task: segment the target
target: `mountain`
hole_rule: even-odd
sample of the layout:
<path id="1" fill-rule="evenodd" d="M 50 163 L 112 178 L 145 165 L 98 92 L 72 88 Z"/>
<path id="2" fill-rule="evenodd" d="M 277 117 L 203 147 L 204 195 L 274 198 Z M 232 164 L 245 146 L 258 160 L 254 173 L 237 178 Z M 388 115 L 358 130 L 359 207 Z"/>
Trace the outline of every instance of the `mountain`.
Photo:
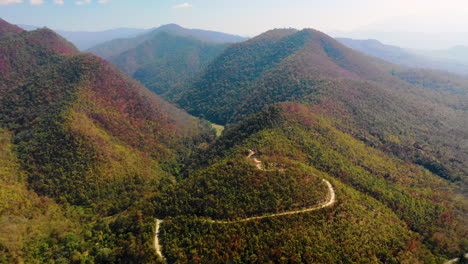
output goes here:
<path id="1" fill-rule="evenodd" d="M 348 47 L 366 54 L 372 56 L 400 65 L 409 67 L 418 68 L 440 70 L 454 73 L 464 75 L 468 74 L 468 56 L 464 53 L 463 48 L 455 49 L 446 52 L 444 57 L 444 52 L 412 51 L 408 51 L 396 46 L 386 45 L 376 40 L 357 40 L 345 38 L 338 38 L 335 40 Z M 467 58 L 464 63 L 462 58 Z M 459 58 L 458 63 L 455 58 Z"/>
<path id="2" fill-rule="evenodd" d="M 467 157 L 466 145 L 462 135 L 466 129 L 466 79 L 459 77 L 445 78 L 431 72 L 409 70 L 371 58 L 343 46 L 333 39 L 319 32 L 311 30 L 294 31 L 290 30 L 274 30 L 245 42 L 231 46 L 214 60 L 194 83 L 179 94 L 172 95 L 179 105 L 193 114 L 219 124 L 232 123 L 260 110 L 268 104 L 285 101 L 294 101 L 312 105 L 318 110 L 329 114 L 357 137 L 364 139 L 371 145 L 387 148 L 397 156 L 423 165 L 443 177 L 454 180 L 466 175 L 467 167 L 463 164 Z M 422 147 L 427 144 L 440 147 Z"/>
<path id="3" fill-rule="evenodd" d="M 229 34 L 211 31 L 195 29 L 187 29 L 175 24 L 167 24 L 169 25 L 164 25 L 138 37 L 117 39 L 103 43 L 89 49 L 88 51 L 103 58 L 108 59 L 131 49 L 133 49 L 147 40 L 152 38 L 160 33 L 165 32 L 177 36 L 194 38 L 204 42 L 221 44 L 224 43 L 232 43 L 244 41 L 246 38 Z"/>
<path id="4" fill-rule="evenodd" d="M 165 185 L 172 185 L 182 160 L 187 158 L 201 144 L 214 136 L 214 132 L 204 123 L 163 100 L 130 78 L 114 66 L 94 55 L 81 53 L 70 43 L 49 29 L 24 31 L 3 21 L 0 25 L 0 127 L 0 183 L 0 219 L 2 223 L 0 239 L 0 262 L 50 263 L 69 262 L 109 263 L 117 261 L 125 263 L 145 263 L 157 261 L 150 241 L 146 239 L 152 235 L 152 217 L 141 213 L 147 197 L 157 192 Z"/>
<path id="5" fill-rule="evenodd" d="M 19 33 L 20 33 L 25 30 L 17 26 L 10 24 L 4 20 L 0 18 L 0 35 L 12 34 Z"/>
<path id="6" fill-rule="evenodd" d="M 407 29 L 406 30 L 398 29 L 382 31 L 382 28 L 374 28 L 372 29 L 366 29 L 351 31 L 340 31 L 328 32 L 333 36 L 339 38 L 364 39 L 376 39 L 387 44 L 413 50 L 424 50 L 428 51 L 435 50 L 445 50 L 458 45 L 468 45 L 468 33 L 464 29 L 459 31 L 451 31 L 447 32 L 447 28 L 437 30 L 434 28 L 429 29 L 431 30 L 422 31 L 415 29 L 411 31 Z M 414 23 L 407 22 L 400 25 L 407 27 L 412 25 Z M 438 23 L 432 17 L 432 22 Z"/>
<path id="7" fill-rule="evenodd" d="M 114 29 L 99 31 L 74 31 L 58 30 L 54 29 L 54 31 L 68 40 L 81 50 L 86 50 L 99 44 L 116 39 L 134 37 L 147 32 L 152 29 L 126 28 L 118 28 Z M 29 30 L 35 30 L 40 28 L 40 27 L 28 25 L 18 25 L 22 28 Z"/>
<path id="8" fill-rule="evenodd" d="M 464 65 L 468 64 L 468 46 L 462 46 L 458 45 L 460 46 L 455 46 L 451 48 L 443 50 L 413 50 L 411 51 L 422 56 L 426 56 L 434 59 L 443 60 L 449 61 L 453 63 L 464 64 Z"/>
<path id="9" fill-rule="evenodd" d="M 229 126 L 216 142 L 193 159 L 193 164 L 186 177 L 153 198 L 148 214 L 154 214 L 163 220 L 159 242 L 168 263 L 191 263 L 200 260 L 206 263 L 249 262 L 268 263 L 280 260 L 289 263 L 441 263 L 452 256 L 459 256 L 463 251 L 466 234 L 466 210 L 454 194 L 455 190 L 450 183 L 416 164 L 399 159 L 387 152 L 368 145 L 350 133 L 346 133 L 333 119 L 308 106 L 290 102 L 267 106 L 261 111 Z"/>
<path id="10" fill-rule="evenodd" d="M 467 129 L 467 83 L 465 79 L 439 72 L 403 68 L 349 49 L 323 33 L 313 30 L 278 29 L 269 31 L 248 41 L 231 45 L 212 62 L 193 83 L 171 95 L 180 106 L 195 115 L 226 126 L 222 136 L 206 149 L 195 155 L 183 170 L 184 178 L 152 198 L 152 206 L 147 209 L 163 221 L 158 241 L 166 259 L 171 263 L 202 261 L 206 263 L 249 262 L 265 263 L 281 261 L 288 263 L 438 263 L 463 253 L 466 234 L 466 224 L 467 149 L 465 133 Z"/>
<path id="11" fill-rule="evenodd" d="M 199 40 L 188 37 L 183 37 L 161 32 L 137 46 L 114 57 L 109 58 L 109 61 L 139 81 L 151 90 L 159 94 L 163 94 L 173 89 L 194 76 L 216 56 L 222 52 L 227 46 L 227 44 L 218 44 L 203 42 Z"/>

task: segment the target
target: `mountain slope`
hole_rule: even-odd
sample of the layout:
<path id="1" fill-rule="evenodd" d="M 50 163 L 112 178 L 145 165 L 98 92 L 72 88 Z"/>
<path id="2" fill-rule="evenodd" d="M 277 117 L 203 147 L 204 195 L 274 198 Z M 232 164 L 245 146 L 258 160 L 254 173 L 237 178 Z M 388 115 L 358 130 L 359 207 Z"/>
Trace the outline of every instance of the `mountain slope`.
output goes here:
<path id="1" fill-rule="evenodd" d="M 124 38 L 112 40 L 98 45 L 89 49 L 88 51 L 103 58 L 108 59 L 136 47 L 146 41 L 163 32 L 176 36 L 193 38 L 205 42 L 222 44 L 220 43 L 232 43 L 244 41 L 247 38 L 218 32 L 194 29 L 187 29 L 175 24 L 168 24 L 157 28 L 148 33 L 132 38 Z"/>
<path id="2" fill-rule="evenodd" d="M 464 75 L 468 72 L 468 66 L 466 63 L 456 62 L 452 59 L 440 57 L 438 58 L 422 52 L 417 52 L 407 51 L 398 47 L 383 44 L 376 40 L 358 40 L 343 38 L 337 38 L 337 41 L 348 47 L 366 54 L 372 56 L 380 58 L 389 62 L 404 66 L 418 68 L 439 70 Z"/>
<path id="3" fill-rule="evenodd" d="M 466 179 L 468 168 L 466 164 L 468 152 L 463 135 L 467 128 L 466 102 L 467 90 L 466 82 L 459 78 L 461 85 L 455 87 L 429 72 L 423 72 L 418 78 L 411 71 L 369 57 L 345 47 L 326 35 L 313 30 L 292 31 L 274 30 L 242 43 L 233 45 L 215 59 L 198 79 L 184 91 L 172 95 L 177 103 L 192 114 L 203 117 L 215 123 L 224 124 L 240 120 L 249 114 L 257 112 L 267 105 L 277 102 L 288 101 L 302 102 L 334 118 L 342 129 L 365 141 L 370 145 L 391 152 L 404 159 L 424 166 L 442 177 L 453 180 Z M 442 84 L 442 87 L 435 85 L 424 85 L 423 83 Z M 409 82 L 413 75 L 417 80 Z"/>
<path id="4" fill-rule="evenodd" d="M 4 20 L 0 18 L 0 36 L 2 36 L 8 34 L 20 33 L 25 30 L 17 26 L 10 24 Z"/>
<path id="5" fill-rule="evenodd" d="M 218 44 L 206 43 L 192 38 L 173 35 L 163 32 L 147 40 L 136 47 L 110 58 L 108 60 L 158 94 L 163 94 L 167 92 L 195 75 L 215 57 L 226 48 L 227 44 Z"/>
<path id="6" fill-rule="evenodd" d="M 60 210 L 66 212 L 56 218 L 74 223 L 74 218 L 82 224 L 75 226 L 72 231 L 62 230 L 56 234 L 61 236 L 56 238 L 41 233 L 38 243 L 56 243 L 56 247 L 45 247 L 41 250 L 17 251 L 12 244 L 2 244 L 2 251 L 18 253 L 14 258 L 19 261 L 33 258 L 48 262 L 58 261 L 62 258 L 71 259 L 70 252 L 76 252 L 76 261 L 111 262 L 117 259 L 133 262 L 154 262 L 155 255 L 145 237 L 152 232 L 148 217 L 141 214 L 141 209 L 147 196 L 173 181 L 179 159 L 183 159 L 200 144 L 211 137 L 211 130 L 194 118 L 164 101 L 105 61 L 92 55 L 79 53 L 75 47 L 53 32 L 47 29 L 33 31 L 8 34 L 0 38 L 0 127 L 11 132 L 13 144 L 18 163 L 26 178 L 24 182 L 32 191 L 31 199 L 38 197 L 50 197 L 61 204 Z M 18 216 L 25 212 L 2 212 L 2 221 Z M 67 248 L 66 243 L 76 241 L 74 248 Z"/>
<path id="7" fill-rule="evenodd" d="M 216 263 L 233 261 L 241 263 L 279 261 L 301 263 L 437 263 L 463 252 L 466 234 L 466 209 L 456 197 L 449 183 L 419 166 L 401 160 L 369 146 L 336 128 L 329 117 L 303 105 L 292 103 L 283 103 L 271 106 L 229 127 L 213 145 L 194 159 L 194 165 L 185 179 L 166 189 L 153 199 L 153 210 L 159 219 L 164 219 L 159 240 L 164 254 L 169 262 L 197 262 Z M 336 202 L 328 207 L 300 214 L 272 217 L 242 222 L 247 217 L 279 213 L 315 205 L 326 199 L 327 191 L 320 179 L 330 180 L 336 194 Z M 247 155 L 252 148 L 257 158 L 262 161 L 263 169 L 259 169 Z"/>

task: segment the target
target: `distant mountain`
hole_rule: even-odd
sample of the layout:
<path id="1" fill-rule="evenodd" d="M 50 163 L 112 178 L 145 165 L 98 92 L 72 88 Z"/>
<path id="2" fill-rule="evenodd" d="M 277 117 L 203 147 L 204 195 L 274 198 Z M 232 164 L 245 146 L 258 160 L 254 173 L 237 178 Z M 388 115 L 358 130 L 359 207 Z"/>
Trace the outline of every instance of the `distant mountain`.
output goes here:
<path id="1" fill-rule="evenodd" d="M 97 263 L 112 262 L 118 259 L 136 263 L 156 262 L 156 256 L 147 238 L 152 236 L 152 220 L 141 213 L 146 197 L 173 181 L 179 161 L 196 149 L 198 145 L 214 136 L 214 132 L 203 123 L 155 95 L 109 63 L 94 55 L 81 53 L 70 43 L 49 29 L 24 31 L 1 20 L 0 27 L 0 142 L 0 199 L 8 198 L 8 204 L 0 203 L 1 235 L 0 262 L 38 262 L 51 263 L 71 261 Z"/>
<path id="2" fill-rule="evenodd" d="M 114 39 L 125 38 L 133 37 L 138 35 L 143 34 L 149 31 L 149 29 L 127 28 L 120 28 L 116 29 L 113 29 L 101 31 L 76 31 L 54 30 L 59 34 L 71 42 L 81 50 L 85 50 L 97 45 Z M 27 30 L 35 30 L 40 28 L 40 27 L 28 25 L 18 25 Z"/>
<path id="3" fill-rule="evenodd" d="M 89 51 L 108 60 L 158 94 L 164 94 L 181 85 L 186 81 L 198 74 L 211 60 L 219 54 L 229 45 L 228 41 L 237 42 L 242 41 L 243 38 L 222 33 L 202 30 L 186 29 L 174 24 L 169 24 L 156 29 L 149 33 L 134 38 L 114 40 L 91 49 Z"/>
<path id="4" fill-rule="evenodd" d="M 464 31 L 456 32 L 436 31 L 432 28 L 431 32 L 409 31 L 408 30 L 402 31 L 395 30 L 385 31 L 380 31 L 374 28 L 375 29 L 351 31 L 341 31 L 329 32 L 331 36 L 339 38 L 364 39 L 376 39 L 387 44 L 413 50 L 445 50 L 458 45 L 468 45 L 468 32 Z M 406 23 L 407 26 L 412 24 Z"/>
<path id="5" fill-rule="evenodd" d="M 411 50 L 416 54 L 418 54 L 422 56 L 426 56 L 430 58 L 438 60 L 442 60 L 465 65 L 468 65 L 468 46 L 454 46 L 454 47 L 444 50 Z"/>
<path id="6" fill-rule="evenodd" d="M 435 52 L 425 51 L 414 51 L 406 50 L 396 46 L 386 45 L 376 40 L 357 40 L 345 38 L 337 38 L 336 40 L 348 47 L 371 56 L 377 57 L 392 63 L 409 67 L 440 70 L 464 75 L 468 75 L 468 49 L 465 50 L 461 47 L 447 51 L 439 51 Z"/>
<path id="7" fill-rule="evenodd" d="M 170 34 L 165 32 L 161 32 L 138 45 L 138 46 L 109 59 L 108 60 L 141 82 L 147 87 L 158 94 L 164 94 L 193 77 L 215 57 L 223 51 L 227 46 L 227 44 L 218 44 L 205 42 L 189 37 L 184 37 Z"/>
<path id="8" fill-rule="evenodd" d="M 247 38 L 242 37 L 219 32 L 195 29 L 187 29 L 175 24 L 168 24 L 155 29 L 146 34 L 137 37 L 124 39 L 117 39 L 95 46 L 87 51 L 90 52 L 103 58 L 108 59 L 136 47 L 147 40 L 152 38 L 162 32 L 165 32 L 177 36 L 194 38 L 201 41 L 211 43 L 231 43 L 240 42 L 246 40 Z"/>

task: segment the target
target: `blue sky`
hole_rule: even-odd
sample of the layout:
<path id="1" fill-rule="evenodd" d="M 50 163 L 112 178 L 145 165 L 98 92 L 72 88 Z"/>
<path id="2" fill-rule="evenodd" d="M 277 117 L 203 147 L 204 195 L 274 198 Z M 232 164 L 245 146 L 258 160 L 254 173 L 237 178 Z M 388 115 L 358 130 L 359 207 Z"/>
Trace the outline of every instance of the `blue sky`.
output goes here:
<path id="1" fill-rule="evenodd" d="M 305 28 L 310 27 L 325 31 L 343 31 L 359 29 L 402 30 L 409 28 L 414 31 L 449 29 L 453 31 L 468 30 L 463 28 L 468 22 L 468 0 L 300 0 L 0 0 L 0 17 L 12 23 L 45 26 L 56 29 L 93 31 L 121 27 L 129 27 L 148 28 L 170 23 L 176 23 L 186 27 L 208 29 L 249 36 L 258 34 L 272 28 L 285 27 Z"/>

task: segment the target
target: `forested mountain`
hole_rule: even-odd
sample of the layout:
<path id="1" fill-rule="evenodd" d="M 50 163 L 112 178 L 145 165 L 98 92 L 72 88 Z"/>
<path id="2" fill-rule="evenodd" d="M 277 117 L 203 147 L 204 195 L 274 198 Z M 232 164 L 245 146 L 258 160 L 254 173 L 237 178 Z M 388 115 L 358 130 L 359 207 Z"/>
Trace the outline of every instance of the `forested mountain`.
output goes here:
<path id="1" fill-rule="evenodd" d="M 0 18 L 0 35 L 4 35 L 11 34 L 19 33 L 23 31 L 25 30 L 15 25 L 10 24 L 4 20 Z"/>
<path id="2" fill-rule="evenodd" d="M 313 108 L 289 102 L 268 106 L 263 110 L 229 127 L 213 145 L 195 157 L 185 179 L 163 190 L 162 194 L 152 198 L 153 204 L 148 214 L 154 214 L 164 220 L 159 237 L 167 263 L 349 263 L 442 263 L 447 257 L 460 255 L 466 247 L 466 209 L 448 182 L 418 165 L 404 161 L 375 148 L 367 145 L 349 133 L 343 132 L 335 120 Z M 292 213 L 296 210 L 310 207 L 330 198 L 322 180 L 330 181 L 337 196 L 334 204 L 306 213 Z M 261 168 L 247 155 L 252 149 L 257 159 L 264 163 Z M 254 219 L 248 218 L 283 212 L 290 214 Z"/>
<path id="3" fill-rule="evenodd" d="M 433 52 L 413 51 L 406 50 L 399 47 L 383 44 L 376 40 L 359 40 L 344 38 L 337 38 L 336 40 L 348 47 L 371 56 L 377 57 L 392 63 L 409 67 L 439 70 L 464 75 L 468 75 L 468 53 L 461 47 L 457 49 L 453 49 L 446 51 Z M 462 60 L 465 56 L 466 60 Z"/>
<path id="4" fill-rule="evenodd" d="M 157 28 L 143 35 L 132 38 L 124 38 L 112 40 L 98 45 L 89 49 L 88 51 L 105 59 L 109 59 L 131 49 L 135 48 L 142 43 L 163 32 L 177 36 L 193 38 L 204 42 L 221 44 L 224 43 L 231 43 L 240 42 L 246 40 L 247 38 L 242 37 L 219 32 L 194 29 L 187 29 L 175 24 L 168 24 Z"/>
<path id="5" fill-rule="evenodd" d="M 120 263 L 137 263 L 154 262 L 156 257 L 151 245 L 153 221 L 141 213 L 146 197 L 156 192 L 163 186 L 172 183 L 175 179 L 172 173 L 177 172 L 178 163 L 196 149 L 197 145 L 213 137 L 215 133 L 200 121 L 161 99 L 104 60 L 89 54 L 80 53 L 73 45 L 50 30 L 44 29 L 26 32 L 3 21 L 0 25 L 0 178 L 1 212 L 0 262 L 5 263 Z"/>
<path id="6" fill-rule="evenodd" d="M 390 152 L 406 160 L 420 164 L 444 178 L 456 181 L 467 175 L 468 171 L 466 164 L 468 152 L 464 136 L 468 123 L 466 109 L 468 86 L 466 80 L 455 76 L 448 78 L 430 72 L 410 70 L 370 58 L 343 46 L 333 39 L 317 31 L 307 29 L 302 31 L 286 30 L 274 30 L 242 43 L 232 45 L 212 62 L 198 79 L 181 94 L 173 95 L 177 103 L 191 113 L 219 124 L 224 124 L 243 119 L 247 115 L 254 113 L 275 102 L 294 101 L 306 104 L 334 118 L 343 130 L 363 140 L 368 144 Z"/>
<path id="7" fill-rule="evenodd" d="M 130 75 L 158 94 L 163 94 L 194 76 L 216 56 L 222 52 L 227 46 L 227 44 L 218 44 L 203 42 L 193 38 L 174 35 L 165 32 L 161 32 L 133 48 L 108 59 L 111 62 Z"/>

